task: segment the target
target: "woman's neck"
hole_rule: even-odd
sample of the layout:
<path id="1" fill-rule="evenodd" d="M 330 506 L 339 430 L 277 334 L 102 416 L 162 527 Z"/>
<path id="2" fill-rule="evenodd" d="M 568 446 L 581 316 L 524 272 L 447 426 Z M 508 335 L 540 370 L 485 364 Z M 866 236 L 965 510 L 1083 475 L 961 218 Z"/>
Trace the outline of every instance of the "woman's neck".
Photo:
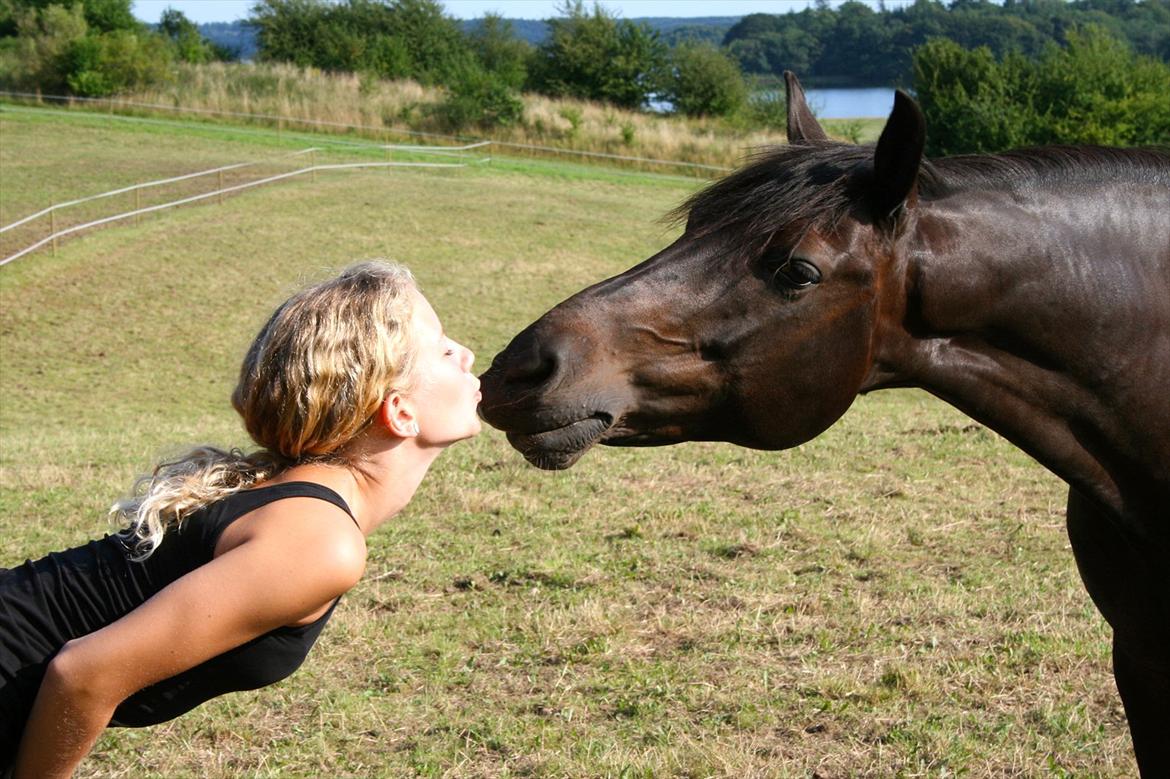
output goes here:
<path id="1" fill-rule="evenodd" d="M 356 442 L 350 447 L 351 465 L 308 463 L 293 466 L 271 479 L 269 483 L 307 481 L 321 484 L 335 491 L 345 500 L 364 536 L 368 536 L 408 504 L 431 466 L 443 449 L 418 447 L 412 439 L 397 439 L 389 445 L 373 445 L 367 441 Z"/>

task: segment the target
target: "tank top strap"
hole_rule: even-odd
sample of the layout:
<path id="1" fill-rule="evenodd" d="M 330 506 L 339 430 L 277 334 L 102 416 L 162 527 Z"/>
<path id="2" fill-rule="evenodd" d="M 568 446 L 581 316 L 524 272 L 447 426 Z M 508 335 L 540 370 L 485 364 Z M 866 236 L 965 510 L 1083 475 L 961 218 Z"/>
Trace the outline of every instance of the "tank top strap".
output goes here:
<path id="1" fill-rule="evenodd" d="M 324 485 L 313 482 L 280 482 L 233 493 L 223 500 L 213 525 L 219 527 L 213 531 L 215 536 L 226 526 L 249 512 L 284 498 L 297 497 L 311 497 L 335 505 L 353 520 L 353 524 L 357 525 L 358 521 L 343 497 Z"/>
<path id="2" fill-rule="evenodd" d="M 259 499 L 253 508 L 281 499 L 295 497 L 311 497 L 323 500 L 334 505 L 343 510 L 360 529 L 356 519 L 346 501 L 335 491 L 328 487 L 314 482 L 302 481 L 293 481 L 264 486 L 247 492 L 256 492 Z"/>
<path id="3" fill-rule="evenodd" d="M 292 481 L 266 485 L 233 493 L 224 498 L 201 509 L 197 521 L 186 523 L 171 535 L 150 559 L 165 551 L 168 556 L 173 554 L 186 557 L 190 562 L 188 568 L 204 564 L 214 558 L 214 550 L 223 531 L 236 520 L 254 510 L 284 498 L 309 497 L 325 501 L 343 510 L 360 530 L 360 526 L 345 500 L 333 490 L 317 483 L 305 481 Z"/>

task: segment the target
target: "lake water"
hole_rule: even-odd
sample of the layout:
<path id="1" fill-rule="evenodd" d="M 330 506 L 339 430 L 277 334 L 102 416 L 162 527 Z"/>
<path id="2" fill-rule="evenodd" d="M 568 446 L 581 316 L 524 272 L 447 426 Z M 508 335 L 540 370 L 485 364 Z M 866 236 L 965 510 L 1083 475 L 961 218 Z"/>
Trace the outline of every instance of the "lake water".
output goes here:
<path id="1" fill-rule="evenodd" d="M 895 89 L 881 87 L 879 88 L 845 88 L 805 89 L 806 97 L 815 114 L 820 118 L 833 119 L 844 119 L 877 117 L 884 118 L 888 116 L 893 105 Z M 672 107 L 668 101 L 651 99 L 648 103 L 649 108 L 660 113 L 668 113 Z"/>
<path id="2" fill-rule="evenodd" d="M 891 88 L 833 88 L 829 89 L 806 89 L 805 92 L 810 106 L 819 118 L 848 118 L 887 117 L 893 105 L 895 91 Z"/>

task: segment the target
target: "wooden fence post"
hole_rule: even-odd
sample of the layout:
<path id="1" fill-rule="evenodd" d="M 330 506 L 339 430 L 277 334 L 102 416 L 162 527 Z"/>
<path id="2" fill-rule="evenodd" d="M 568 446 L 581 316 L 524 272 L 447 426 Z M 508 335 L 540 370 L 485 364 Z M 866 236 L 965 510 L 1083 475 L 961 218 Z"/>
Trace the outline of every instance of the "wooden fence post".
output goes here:
<path id="1" fill-rule="evenodd" d="M 51 205 L 49 215 L 50 213 L 50 228 L 51 236 L 53 236 L 52 245 L 54 257 L 57 253 L 58 243 L 56 236 L 56 229 L 55 206 Z"/>
<path id="2" fill-rule="evenodd" d="M 218 196 L 218 200 L 219 204 L 222 204 L 224 200 L 224 196 L 222 191 L 224 188 L 224 175 L 222 170 L 218 172 L 218 187 L 217 187 L 220 191 Z"/>

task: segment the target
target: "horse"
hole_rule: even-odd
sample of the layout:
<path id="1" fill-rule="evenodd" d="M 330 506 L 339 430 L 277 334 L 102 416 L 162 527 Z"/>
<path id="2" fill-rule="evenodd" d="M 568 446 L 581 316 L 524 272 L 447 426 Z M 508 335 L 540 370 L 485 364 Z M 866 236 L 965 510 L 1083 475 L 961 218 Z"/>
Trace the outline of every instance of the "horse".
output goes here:
<path id="1" fill-rule="evenodd" d="M 481 377 L 481 413 L 530 463 L 545 469 L 569 468 L 594 444 L 643 447 L 711 439 L 769 451 L 793 447 L 812 439 L 840 418 L 859 394 L 894 387 L 920 387 L 999 433 L 1068 483 L 1067 530 L 1078 569 L 1089 595 L 1112 629 L 1114 674 L 1142 777 L 1170 777 L 1170 150 L 1158 148 L 1049 147 L 925 160 L 926 119 L 913 99 L 900 90 L 876 145 L 856 146 L 832 141 L 817 121 L 794 74 L 786 73 L 788 144 L 773 148 L 689 198 L 673 214 L 686 227 L 678 239 L 646 261 L 565 299 L 514 337 Z"/>

